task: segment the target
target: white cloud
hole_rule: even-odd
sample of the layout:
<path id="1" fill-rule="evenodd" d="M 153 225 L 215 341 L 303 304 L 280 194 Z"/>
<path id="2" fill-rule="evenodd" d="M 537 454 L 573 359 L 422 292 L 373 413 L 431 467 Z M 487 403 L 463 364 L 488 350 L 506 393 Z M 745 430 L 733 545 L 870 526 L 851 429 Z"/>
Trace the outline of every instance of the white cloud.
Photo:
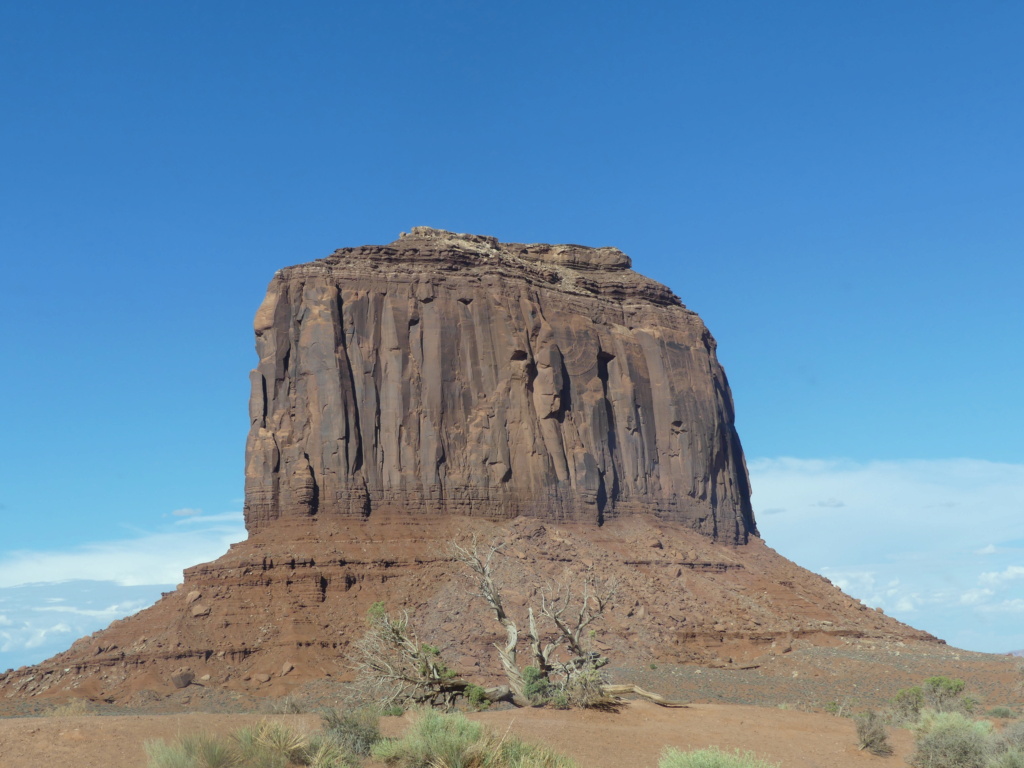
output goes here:
<path id="1" fill-rule="evenodd" d="M 100 629 L 151 604 L 174 585 L 123 586 L 113 582 L 76 580 L 62 583 L 46 583 L 0 588 L 0 602 L 4 607 L 4 622 L 0 622 L 0 670 L 38 662 L 66 648 L 76 639 Z M 52 601 L 57 594 L 64 595 L 60 604 Z"/>
<path id="2" fill-rule="evenodd" d="M 48 641 L 52 642 L 58 638 L 74 634 L 73 629 L 67 624 L 63 622 L 46 626 L 33 626 L 26 624 L 11 631 L 5 630 L 0 632 L 0 654 L 7 654 L 30 651 L 44 646 Z M 63 643 L 63 639 L 57 641 Z"/>
<path id="3" fill-rule="evenodd" d="M 25 649 L 33 649 L 41 646 L 54 634 L 61 635 L 65 635 L 72 632 L 71 627 L 64 623 L 59 623 L 47 628 L 33 628 L 29 636 L 24 642 Z"/>
<path id="4" fill-rule="evenodd" d="M 108 621 L 131 614 L 147 606 L 147 601 L 141 600 L 112 604 L 100 609 L 85 608 L 69 605 L 56 606 L 52 605 L 33 608 L 34 612 L 54 612 L 65 613 L 94 618 L 102 618 Z"/>
<path id="5" fill-rule="evenodd" d="M 0 552 L 0 669 L 36 663 L 65 648 L 73 641 L 151 604 L 165 591 L 181 581 L 183 569 L 221 556 L 231 544 L 246 538 L 241 512 L 206 515 L 197 510 L 176 510 L 174 524 L 165 523 L 162 530 L 144 531 L 134 538 L 94 542 L 64 550 L 21 550 Z"/>
<path id="6" fill-rule="evenodd" d="M 1020 578 L 1024 578 L 1024 566 L 1012 565 L 1000 572 L 985 572 L 980 575 L 979 580 L 984 583 L 991 584 L 999 584 Z"/>
<path id="7" fill-rule="evenodd" d="M 1024 613 L 1024 599 L 1018 598 L 1001 601 L 1000 603 L 985 606 L 981 607 L 983 611 L 994 613 Z"/>
<path id="8" fill-rule="evenodd" d="M 199 515 L 203 513 L 202 509 L 196 508 L 182 508 L 174 510 L 171 514 L 174 516 L 185 517 Z"/>
<path id="9" fill-rule="evenodd" d="M 230 512 L 208 515 L 203 515 L 200 509 L 194 515 L 175 521 L 175 526 L 188 525 L 201 525 L 217 523 L 239 523 L 243 520 L 243 516 L 241 512 Z"/>
<path id="10" fill-rule="evenodd" d="M 932 461 L 867 461 L 779 459 L 752 460 L 749 465 L 759 528 L 767 543 L 789 559 L 826 576 L 847 593 L 962 647 L 996 652 L 1024 647 L 1024 629 L 1019 622 L 1019 601 L 1008 591 L 1023 575 L 1021 544 L 1024 539 L 1024 466 L 963 459 Z"/>
<path id="11" fill-rule="evenodd" d="M 969 590 L 963 593 L 960 597 L 959 602 L 964 605 L 972 605 L 982 602 L 996 593 L 989 589 L 978 588 Z"/>
<path id="12" fill-rule="evenodd" d="M 0 588 L 33 583 L 58 582 L 80 579 L 114 582 L 125 586 L 176 583 L 181 580 L 183 568 L 214 559 L 224 553 L 230 544 L 246 538 L 240 512 L 201 518 L 186 518 L 177 522 L 189 524 L 169 531 L 146 533 L 136 538 L 92 543 L 61 551 L 16 550 L 0 553 Z"/>

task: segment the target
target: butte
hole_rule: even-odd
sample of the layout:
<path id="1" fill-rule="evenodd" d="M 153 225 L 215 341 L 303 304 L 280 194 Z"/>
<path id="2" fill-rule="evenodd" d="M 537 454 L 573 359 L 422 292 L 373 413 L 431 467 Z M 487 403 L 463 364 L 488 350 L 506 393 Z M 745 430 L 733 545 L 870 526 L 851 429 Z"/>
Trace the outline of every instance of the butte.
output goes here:
<path id="1" fill-rule="evenodd" d="M 161 696 L 192 680 L 208 688 L 275 696 L 316 678 L 347 679 L 349 645 L 364 632 L 366 611 L 376 600 L 412 615 L 422 639 L 442 645 L 461 675 L 487 679 L 500 671 L 491 645 L 501 633 L 448 549 L 452 541 L 505 541 L 498 569 L 511 610 L 524 610 L 539 586 L 567 569 L 590 569 L 621 584 L 618 599 L 600 630 L 599 643 L 614 663 L 690 663 L 736 669 L 754 666 L 790 648 L 865 641 L 936 645 L 939 641 L 867 607 L 774 552 L 759 539 L 729 386 L 707 327 L 668 288 L 631 270 L 630 258 L 615 248 L 515 243 L 419 227 L 389 245 L 343 248 L 320 260 L 282 269 L 274 276 L 254 321 L 259 364 L 252 373 L 245 464 L 245 521 L 249 536 L 216 561 L 186 569 L 183 583 L 153 606 L 86 638 L 44 663 L 0 676 L 0 697 L 75 695 L 123 703 L 147 690 Z"/>

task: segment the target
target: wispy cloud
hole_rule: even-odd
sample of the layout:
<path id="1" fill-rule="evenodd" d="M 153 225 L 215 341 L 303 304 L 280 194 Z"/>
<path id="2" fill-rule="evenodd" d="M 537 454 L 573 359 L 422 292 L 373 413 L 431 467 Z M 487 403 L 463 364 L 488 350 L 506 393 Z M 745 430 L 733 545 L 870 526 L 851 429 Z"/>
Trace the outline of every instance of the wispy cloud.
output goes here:
<path id="1" fill-rule="evenodd" d="M 174 516 L 183 517 L 198 515 L 202 515 L 202 509 L 194 508 L 182 508 L 173 510 L 171 514 Z"/>
<path id="2" fill-rule="evenodd" d="M 1019 624 L 1020 600 L 1008 592 L 1024 577 L 1022 541 L 1024 534 L 1024 465 L 968 460 L 862 462 L 781 458 L 750 461 L 750 470 L 760 530 L 769 545 L 799 564 L 823 574 L 853 596 L 958 645 L 978 650 L 1003 651 L 1024 646 L 1024 628 Z"/>
<path id="3" fill-rule="evenodd" d="M 246 537 L 241 513 L 203 514 L 201 510 L 175 510 L 173 523 L 168 520 L 161 530 L 143 531 L 136 537 L 90 543 L 64 550 L 17 550 L 0 552 L 0 669 L 37 662 L 68 646 L 75 639 L 152 604 L 160 594 L 181 581 L 183 568 L 218 558 L 229 545 Z"/>
<path id="4" fill-rule="evenodd" d="M 982 606 L 982 610 L 992 613 L 1010 613 L 1017 614 L 1024 613 L 1024 599 L 1018 598 L 1005 600 L 991 605 Z"/>
<path id="5" fill-rule="evenodd" d="M 215 514 L 203 514 L 199 509 L 195 514 L 176 521 L 175 520 L 174 526 L 210 525 L 226 523 L 237 524 L 241 524 L 243 519 L 242 513 L 236 512 L 231 512 Z"/>
<path id="6" fill-rule="evenodd" d="M 979 578 L 983 583 L 996 585 L 1005 583 L 1014 580 L 1024 578 L 1024 566 L 1014 565 L 1010 565 L 1002 571 L 996 572 L 986 572 L 981 574 Z"/>
<path id="7" fill-rule="evenodd" d="M 0 553 L 0 588 L 33 583 L 58 582 L 79 579 L 114 582 L 126 586 L 175 583 L 181 580 L 183 568 L 213 559 L 222 554 L 230 544 L 245 538 L 245 533 L 240 512 L 229 514 L 182 518 L 169 530 L 142 534 L 136 538 L 88 543 L 68 550 L 16 550 Z"/>
<path id="8" fill-rule="evenodd" d="M 0 670 L 37 662 L 66 648 L 77 638 L 88 634 L 151 604 L 173 585 L 123 586 L 112 582 L 76 580 L 62 583 L 41 583 L 0 589 L 0 606 L 4 612 L 0 616 Z"/>

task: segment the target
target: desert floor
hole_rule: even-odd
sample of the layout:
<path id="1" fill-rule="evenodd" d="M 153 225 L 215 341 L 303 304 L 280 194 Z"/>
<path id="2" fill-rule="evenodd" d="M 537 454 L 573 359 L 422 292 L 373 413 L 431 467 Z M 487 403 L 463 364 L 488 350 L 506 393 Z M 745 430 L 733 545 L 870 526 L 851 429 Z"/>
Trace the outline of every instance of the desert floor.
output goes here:
<path id="1" fill-rule="evenodd" d="M 761 707 L 698 703 L 682 709 L 666 709 L 641 701 L 629 703 L 616 713 L 590 711 L 506 710 L 471 715 L 497 732 L 511 732 L 525 739 L 543 743 L 575 758 L 582 768 L 653 768 L 666 745 L 689 750 L 715 744 L 725 749 L 749 750 L 789 768 L 838 768 L 881 765 L 900 766 L 913 747 L 908 731 L 894 731 L 892 740 L 897 755 L 882 759 L 857 750 L 853 720 L 831 715 Z M 265 717 L 286 722 L 301 730 L 316 730 L 320 719 L 313 715 L 260 716 L 256 715 L 192 713 L 157 715 L 92 715 L 68 717 L 21 717 L 0 719 L 0 764 L 5 768 L 34 768 L 45 765 L 70 766 L 77 768 L 143 768 L 146 764 L 143 742 L 156 738 L 173 739 L 177 734 L 201 730 L 225 733 Z M 385 732 L 396 736 L 409 723 L 409 717 L 383 719 Z"/>
<path id="2" fill-rule="evenodd" d="M 928 675 L 941 674 L 966 680 L 968 693 L 978 698 L 980 714 L 995 706 L 1008 706 L 1019 714 L 1024 707 L 1024 669 L 1019 660 L 938 646 L 855 646 L 795 649 L 754 669 L 736 670 L 664 664 L 611 670 L 614 682 L 632 682 L 673 699 L 692 702 L 684 708 L 663 708 L 641 700 L 627 703 L 617 712 L 506 708 L 471 715 L 497 732 L 509 731 L 525 739 L 539 741 L 575 758 L 582 768 L 653 768 L 666 745 L 685 750 L 715 745 L 728 750 L 749 750 L 786 768 L 840 768 L 858 766 L 903 766 L 913 747 L 910 732 L 894 729 L 891 738 L 896 754 L 884 759 L 857 750 L 854 720 L 826 713 L 826 706 L 841 706 L 845 713 L 883 707 L 898 689 L 922 682 Z M 321 727 L 318 714 L 270 715 L 258 713 L 285 700 L 252 697 L 235 692 L 193 685 L 176 692 L 140 690 L 121 703 L 90 702 L 91 714 L 71 716 L 44 715 L 67 699 L 56 696 L 0 698 L 0 768 L 35 768 L 54 765 L 72 768 L 146 768 L 144 741 L 204 730 L 225 734 L 262 719 L 282 720 L 306 732 Z M 322 680 L 307 682 L 282 692 L 311 712 L 342 704 L 347 685 Z M 382 719 L 385 735 L 399 735 L 413 716 Z"/>

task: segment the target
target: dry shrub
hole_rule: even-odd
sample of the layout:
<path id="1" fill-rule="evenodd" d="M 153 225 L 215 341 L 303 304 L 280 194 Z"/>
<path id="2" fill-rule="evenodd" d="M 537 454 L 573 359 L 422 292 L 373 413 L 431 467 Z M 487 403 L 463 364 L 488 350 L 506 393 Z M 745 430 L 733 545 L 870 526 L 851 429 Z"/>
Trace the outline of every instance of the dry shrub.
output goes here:
<path id="1" fill-rule="evenodd" d="M 1007 724 L 1002 731 L 1002 736 L 1009 747 L 1024 751 L 1024 721 L 1018 721 Z"/>
<path id="2" fill-rule="evenodd" d="M 893 748 L 888 740 L 888 732 L 883 717 L 875 711 L 870 711 L 857 715 L 855 720 L 859 749 L 868 751 L 876 756 L 890 756 L 893 752 Z"/>
<path id="3" fill-rule="evenodd" d="M 301 714 L 306 713 L 307 709 L 303 702 L 297 697 L 293 695 L 289 695 L 282 698 L 269 700 L 264 705 L 264 711 L 268 714 L 284 715 L 291 714 Z"/>
<path id="4" fill-rule="evenodd" d="M 80 716 L 94 714 L 94 710 L 91 710 L 87 700 L 78 698 L 80 699 L 71 699 L 64 704 L 60 705 L 56 705 L 42 712 L 41 715 L 45 717 L 61 717 Z"/>
<path id="5" fill-rule="evenodd" d="M 1024 752 L 1012 748 L 992 758 L 987 764 L 986 768 L 1024 768 Z"/>
<path id="6" fill-rule="evenodd" d="M 379 728 L 379 715 L 370 708 L 356 708 L 340 713 L 334 709 L 327 710 L 322 716 L 325 731 L 344 747 L 348 753 L 355 756 L 364 757 L 369 755 L 373 746 L 383 738 Z"/>

